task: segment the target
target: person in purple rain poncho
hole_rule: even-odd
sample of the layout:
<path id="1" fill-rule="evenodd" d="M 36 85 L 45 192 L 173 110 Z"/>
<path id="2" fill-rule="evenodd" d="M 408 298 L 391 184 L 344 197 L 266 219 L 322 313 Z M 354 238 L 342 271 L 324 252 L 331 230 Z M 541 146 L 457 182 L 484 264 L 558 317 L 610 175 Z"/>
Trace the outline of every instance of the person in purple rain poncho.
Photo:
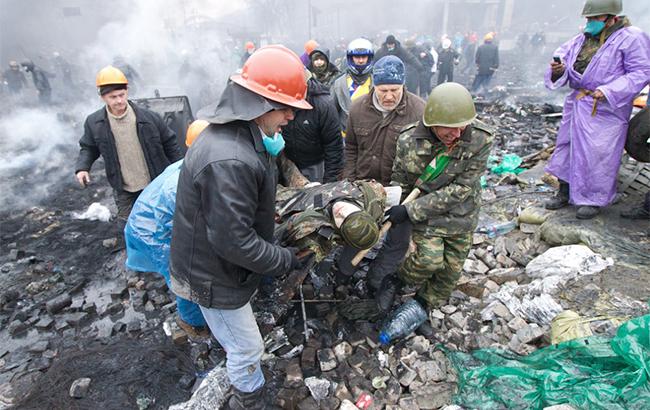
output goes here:
<path id="1" fill-rule="evenodd" d="M 633 99 L 650 81 L 650 36 L 630 24 L 626 16 L 619 16 L 622 10 L 622 0 L 586 0 L 582 15 L 588 19 L 583 33 L 557 48 L 554 59 L 545 75 L 545 84 L 551 91 L 568 84 L 574 91 L 566 98 L 555 151 L 546 169 L 560 180 L 560 191 L 545 204 L 547 209 L 559 209 L 571 203 L 578 206 L 577 219 L 589 219 L 597 215 L 600 208 L 612 203 L 616 193 L 616 182 L 630 117 Z"/>

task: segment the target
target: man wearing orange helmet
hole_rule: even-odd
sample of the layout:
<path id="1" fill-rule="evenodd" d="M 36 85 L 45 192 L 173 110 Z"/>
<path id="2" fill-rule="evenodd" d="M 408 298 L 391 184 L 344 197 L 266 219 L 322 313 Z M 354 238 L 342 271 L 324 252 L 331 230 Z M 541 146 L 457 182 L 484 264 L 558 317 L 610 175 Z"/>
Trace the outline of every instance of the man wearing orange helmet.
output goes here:
<path id="1" fill-rule="evenodd" d="M 244 46 L 245 50 L 240 60 L 240 67 L 244 67 L 243 66 L 251 55 L 253 54 L 256 49 L 255 44 L 251 41 L 247 41 Z"/>
<path id="2" fill-rule="evenodd" d="M 83 188 L 90 183 L 90 169 L 101 154 L 104 160 L 107 178 L 114 191 L 114 198 L 117 206 L 119 219 L 125 221 L 137 197 L 150 181 L 164 171 L 167 166 L 183 157 L 174 132 L 169 128 L 158 114 L 135 105 L 128 100 L 128 80 L 120 70 L 112 66 L 107 66 L 98 73 L 96 83 L 101 98 L 106 105 L 87 117 L 84 126 L 84 133 L 79 141 L 80 149 L 75 168 L 76 179 Z"/>
<path id="3" fill-rule="evenodd" d="M 279 155 L 284 145 L 280 131 L 294 116 L 294 110 L 313 108 L 305 99 L 307 89 L 303 66 L 298 56 L 284 46 L 274 45 L 260 48 L 248 59 L 241 72 L 231 77 L 214 111 L 207 119 L 211 124 L 188 151 L 180 172 L 173 225 L 170 268 L 172 290 L 178 295 L 198 304 L 213 335 L 227 352 L 227 369 L 234 393 L 229 402 L 230 408 L 252 410 L 266 407 L 263 397 L 265 380 L 260 367 L 264 344 L 249 302 L 264 276 L 277 276 L 285 274 L 301 265 L 296 249 L 273 245 L 276 186 L 278 179 L 275 157 Z"/>
<path id="4" fill-rule="evenodd" d="M 306 68 L 310 65 L 311 60 L 310 58 L 310 54 L 320 45 L 313 39 L 309 39 L 304 45 L 304 52 L 300 57 L 301 60 L 303 64 Z"/>

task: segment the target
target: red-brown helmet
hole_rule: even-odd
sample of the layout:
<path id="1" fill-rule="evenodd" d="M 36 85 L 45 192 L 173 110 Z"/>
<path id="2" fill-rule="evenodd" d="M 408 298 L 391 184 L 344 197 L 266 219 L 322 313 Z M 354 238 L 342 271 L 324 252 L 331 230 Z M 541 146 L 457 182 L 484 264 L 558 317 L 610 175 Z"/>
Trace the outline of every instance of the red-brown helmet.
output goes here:
<path id="1" fill-rule="evenodd" d="M 270 45 L 258 49 L 251 55 L 243 66 L 241 74 L 236 74 L 230 77 L 232 81 L 255 93 L 268 99 L 298 109 L 312 109 L 311 105 L 305 100 L 307 89 L 304 72 L 305 68 L 297 55 L 287 48 L 281 45 Z"/>
<path id="2" fill-rule="evenodd" d="M 315 40 L 311 39 L 304 44 L 304 49 L 307 54 L 311 54 L 319 45 Z"/>
<path id="3" fill-rule="evenodd" d="M 247 41 L 245 44 L 245 49 L 250 50 L 250 49 L 254 49 L 255 47 L 254 43 L 251 41 Z"/>

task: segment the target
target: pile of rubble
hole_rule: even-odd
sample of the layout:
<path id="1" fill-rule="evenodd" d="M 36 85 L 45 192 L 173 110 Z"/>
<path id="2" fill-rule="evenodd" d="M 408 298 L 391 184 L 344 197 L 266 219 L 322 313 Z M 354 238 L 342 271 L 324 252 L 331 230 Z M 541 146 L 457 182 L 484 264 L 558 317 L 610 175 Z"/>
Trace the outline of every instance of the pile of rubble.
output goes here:
<path id="1" fill-rule="evenodd" d="M 645 313 L 648 307 L 639 301 L 649 278 L 647 226 L 619 221 L 609 225 L 606 238 L 598 221 L 575 223 L 569 210 L 551 214 L 536 210 L 552 190 L 553 181 L 543 177 L 543 164 L 552 151 L 558 106 L 521 103 L 511 100 L 479 106 L 481 119 L 498 129 L 493 162 L 498 163 L 508 154 L 519 155 L 524 172 L 486 175 L 480 224 L 458 285 L 444 305 L 430 312 L 429 320 L 436 333 L 431 340 L 415 334 L 386 347 L 377 341 L 380 322 L 348 321 L 339 314 L 337 306 L 350 297 L 369 299 L 365 281 L 367 260 L 350 279 L 336 273 L 330 258 L 302 276 L 300 288 L 288 292 L 282 281 L 265 283 L 253 304 L 267 346 L 263 364 L 273 404 L 282 409 L 452 409 L 459 376 L 448 360 L 448 352 L 498 348 L 524 355 L 551 343 L 553 317 L 569 308 L 585 318 L 601 316 L 627 318 Z M 195 389 L 195 398 L 174 408 L 183 409 L 213 408 L 225 399 L 224 351 L 212 343 L 190 341 L 174 322 L 175 304 L 160 276 L 125 271 L 121 235 L 113 223 L 74 219 L 80 203 L 111 202 L 108 187 L 79 191 L 70 182 L 62 185 L 50 206 L 19 212 L 4 212 L 1 216 L 0 276 L 0 403 L 13 404 L 25 396 L 24 408 L 50 394 L 62 408 L 81 408 L 99 403 L 112 392 L 119 391 L 125 407 L 160 408 L 187 401 Z M 593 251 L 615 260 L 588 256 L 600 264 L 596 270 L 548 278 L 533 271 L 535 261 L 559 246 L 590 246 Z M 164 351 L 163 359 L 151 363 L 125 356 L 121 364 L 154 380 L 130 380 L 129 387 L 106 379 L 90 365 L 102 366 L 109 351 L 119 362 L 119 348 Z M 618 323 L 606 318 L 589 322 L 594 334 L 612 334 Z M 62 366 L 86 350 L 87 367 Z M 48 383 L 59 387 L 45 393 L 37 388 Z M 614 211 L 605 211 L 602 218 L 615 218 Z M 151 375 L 151 365 L 156 365 L 160 374 Z M 413 295 L 406 289 L 401 300 Z"/>

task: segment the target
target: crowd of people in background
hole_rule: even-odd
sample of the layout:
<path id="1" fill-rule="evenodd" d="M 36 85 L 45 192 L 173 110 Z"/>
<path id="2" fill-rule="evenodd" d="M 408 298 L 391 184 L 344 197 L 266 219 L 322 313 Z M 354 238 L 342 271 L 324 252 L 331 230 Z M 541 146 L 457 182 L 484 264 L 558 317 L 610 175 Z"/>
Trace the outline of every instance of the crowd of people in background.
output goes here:
<path id="1" fill-rule="evenodd" d="M 477 73 L 475 57 L 479 35 L 475 32 L 468 32 L 464 34 L 444 35 L 436 40 L 432 36 L 410 35 L 401 40 L 394 35 L 384 37 L 362 38 L 370 43 L 366 47 L 376 53 L 376 60 L 388 54 L 398 56 L 406 65 L 406 89 L 424 98 L 435 85 L 448 81 L 454 81 L 454 70 L 467 77 Z M 82 61 L 75 61 L 74 53 L 54 51 L 39 55 L 32 59 L 13 59 L 7 62 L 6 69 L 0 70 L 0 94 L 20 105 L 55 105 L 91 96 L 86 92 L 88 83 Z M 348 54 L 348 42 L 342 39 L 321 44 L 313 39 L 305 43 L 305 48 L 298 53 L 317 81 L 330 89 L 339 77 L 346 75 Z M 175 95 L 188 95 L 195 110 L 207 105 L 217 97 L 223 87 L 218 85 L 211 90 L 194 90 L 197 77 L 208 75 L 209 71 L 201 59 L 194 58 L 197 53 L 183 48 L 174 60 L 178 65 L 178 81 L 169 87 Z M 153 97 L 153 89 L 145 89 L 145 85 L 160 82 L 140 73 L 145 70 L 136 68 L 141 61 L 116 53 L 109 63 L 122 70 L 130 82 L 130 96 Z M 234 70 L 242 67 L 245 61 L 260 46 L 257 41 L 248 40 L 239 45 L 231 41 L 232 46 L 218 50 L 219 64 Z M 544 41 L 542 33 L 536 33 L 530 40 L 530 48 Z M 469 87 L 472 80 L 463 78 Z M 480 85 L 486 84 L 483 76 Z"/>

